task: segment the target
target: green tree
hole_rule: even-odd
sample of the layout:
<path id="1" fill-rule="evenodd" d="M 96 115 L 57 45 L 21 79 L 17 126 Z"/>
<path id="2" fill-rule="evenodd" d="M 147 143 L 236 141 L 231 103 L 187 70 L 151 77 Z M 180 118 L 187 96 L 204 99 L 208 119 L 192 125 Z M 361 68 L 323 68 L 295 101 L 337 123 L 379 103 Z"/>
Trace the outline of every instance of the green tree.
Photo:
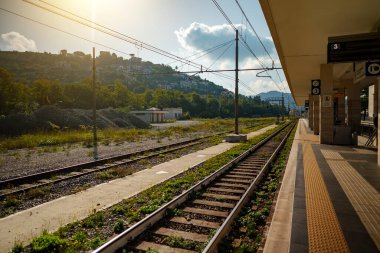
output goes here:
<path id="1" fill-rule="evenodd" d="M 63 100 L 63 92 L 62 87 L 59 82 L 58 80 L 37 80 L 35 81 L 34 81 L 31 87 L 31 92 L 36 101 L 39 105 L 56 105 L 58 102 Z"/>
<path id="2" fill-rule="evenodd" d="M 15 102 L 15 90 L 13 78 L 11 74 L 6 70 L 2 68 L 0 68 L 0 114 L 5 114 L 9 113 L 13 103 Z"/>

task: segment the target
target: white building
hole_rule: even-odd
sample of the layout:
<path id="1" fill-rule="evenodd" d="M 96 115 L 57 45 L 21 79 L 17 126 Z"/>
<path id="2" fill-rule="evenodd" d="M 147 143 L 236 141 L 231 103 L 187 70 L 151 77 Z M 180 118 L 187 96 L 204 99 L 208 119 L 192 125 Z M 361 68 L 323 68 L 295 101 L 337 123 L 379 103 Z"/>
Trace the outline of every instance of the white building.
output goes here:
<path id="1" fill-rule="evenodd" d="M 163 111 L 165 111 L 165 118 L 168 120 L 172 120 L 179 119 L 181 118 L 183 113 L 182 108 L 164 108 Z"/>
<path id="2" fill-rule="evenodd" d="M 165 121 L 165 117 L 166 111 L 161 110 L 153 107 L 146 110 L 140 111 L 131 111 L 130 113 L 134 115 L 140 119 L 148 123 L 161 123 Z"/>
<path id="3" fill-rule="evenodd" d="M 153 107 L 146 110 L 138 111 L 131 111 L 130 113 L 134 115 L 140 119 L 148 123 L 161 123 L 166 121 L 167 120 L 173 120 L 181 118 L 183 113 L 181 108 L 163 108 L 165 109 L 161 110 L 158 108 Z"/>

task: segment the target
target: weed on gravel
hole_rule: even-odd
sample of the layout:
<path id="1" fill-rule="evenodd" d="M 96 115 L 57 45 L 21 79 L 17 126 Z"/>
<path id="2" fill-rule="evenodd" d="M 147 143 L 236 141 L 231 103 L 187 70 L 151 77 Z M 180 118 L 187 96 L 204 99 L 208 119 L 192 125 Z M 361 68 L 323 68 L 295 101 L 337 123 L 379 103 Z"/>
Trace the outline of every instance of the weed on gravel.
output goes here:
<path id="1" fill-rule="evenodd" d="M 230 233 L 220 246 L 217 252 L 224 253 L 230 252 L 243 253 L 253 253 L 258 251 L 260 247 L 264 247 L 266 224 L 270 221 L 271 217 L 270 215 L 274 208 L 273 203 L 280 185 L 280 180 L 284 172 L 294 138 L 296 128 L 294 128 L 278 157 L 276 159 L 272 164 L 266 178 L 258 187 L 250 202 L 244 207 L 242 212 L 236 221 Z"/>
<path id="2" fill-rule="evenodd" d="M 207 161 L 202 165 L 193 169 L 188 170 L 181 174 L 169 180 L 148 189 L 131 198 L 122 201 L 116 205 L 105 210 L 94 214 L 81 221 L 72 223 L 62 227 L 50 235 L 58 237 L 66 243 L 67 246 L 66 251 L 84 251 L 93 249 L 96 244 L 98 246 L 113 236 L 121 230 L 120 220 L 126 228 L 132 225 L 157 209 L 191 186 L 218 169 L 275 131 L 283 125 L 280 125 L 244 143 L 240 144 L 225 152 Z M 78 233 L 82 233 L 86 235 L 85 239 L 82 235 L 81 240 L 85 240 L 78 250 L 78 238 Z M 30 247 L 26 247 L 22 252 L 31 252 Z"/>

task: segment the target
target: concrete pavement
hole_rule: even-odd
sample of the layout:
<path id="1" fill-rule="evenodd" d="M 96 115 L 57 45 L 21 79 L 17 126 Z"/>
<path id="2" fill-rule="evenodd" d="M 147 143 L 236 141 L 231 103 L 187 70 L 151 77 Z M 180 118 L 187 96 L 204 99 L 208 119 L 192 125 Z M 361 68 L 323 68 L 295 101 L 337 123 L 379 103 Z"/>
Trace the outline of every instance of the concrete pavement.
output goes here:
<path id="1" fill-rule="evenodd" d="M 60 227 L 74 221 L 83 219 L 92 214 L 94 209 L 98 210 L 106 208 L 118 203 L 122 200 L 133 196 L 151 187 L 179 174 L 188 169 L 230 149 L 238 144 L 232 143 L 222 143 L 155 166 L 150 169 L 146 169 L 125 177 L 101 184 L 83 191 L 51 201 L 0 219 L 0 253 L 4 253 L 9 251 L 16 241 L 27 244 L 35 237 L 41 234 L 43 230 L 55 231 Z M 248 134 L 248 138 L 252 138 L 265 132 L 276 125 L 272 125 Z"/>

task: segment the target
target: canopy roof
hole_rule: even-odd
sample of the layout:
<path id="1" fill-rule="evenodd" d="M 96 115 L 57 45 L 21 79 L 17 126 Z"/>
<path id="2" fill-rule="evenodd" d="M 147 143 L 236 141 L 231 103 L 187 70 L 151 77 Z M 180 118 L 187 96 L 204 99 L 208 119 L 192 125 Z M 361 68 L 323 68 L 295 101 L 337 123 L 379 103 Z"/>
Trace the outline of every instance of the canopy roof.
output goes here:
<path id="1" fill-rule="evenodd" d="M 274 41 L 283 68 L 292 94 L 298 105 L 303 105 L 310 92 L 311 80 L 320 78 L 320 64 L 327 64 L 327 49 L 328 37 L 365 33 L 378 31 L 380 22 L 380 0 L 293 0 L 289 1 L 279 0 L 259 0 Z M 334 81 L 342 81 L 353 78 L 353 72 L 352 63 L 343 63 L 341 64 L 334 64 Z"/>

